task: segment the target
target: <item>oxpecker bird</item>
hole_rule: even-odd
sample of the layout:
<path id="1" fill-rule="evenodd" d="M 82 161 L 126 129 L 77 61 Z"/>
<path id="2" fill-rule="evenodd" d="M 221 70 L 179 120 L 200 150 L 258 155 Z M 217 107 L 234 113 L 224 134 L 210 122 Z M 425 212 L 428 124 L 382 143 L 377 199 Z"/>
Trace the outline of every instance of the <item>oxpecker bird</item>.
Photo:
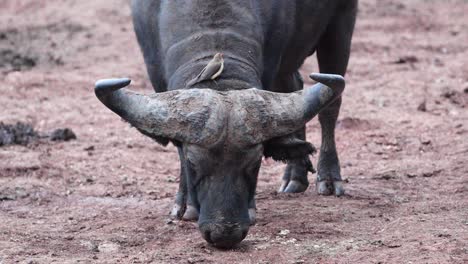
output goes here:
<path id="1" fill-rule="evenodd" d="M 222 72 L 224 68 L 224 63 L 223 54 L 221 53 L 216 53 L 213 58 L 203 69 L 198 76 L 187 83 L 187 86 L 192 86 L 198 83 L 209 80 L 215 80 Z"/>

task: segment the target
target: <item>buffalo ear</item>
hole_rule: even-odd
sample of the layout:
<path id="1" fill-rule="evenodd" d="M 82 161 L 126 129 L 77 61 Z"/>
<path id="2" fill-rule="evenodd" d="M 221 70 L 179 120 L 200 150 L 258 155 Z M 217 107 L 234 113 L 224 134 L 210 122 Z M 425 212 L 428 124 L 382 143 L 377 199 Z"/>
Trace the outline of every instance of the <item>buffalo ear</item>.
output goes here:
<path id="1" fill-rule="evenodd" d="M 268 158 L 270 157 L 277 161 L 281 161 L 285 162 L 293 160 L 304 159 L 308 159 L 308 156 L 316 153 L 316 148 L 310 143 L 306 141 L 299 139 L 292 135 L 285 136 L 274 138 L 269 140 L 264 143 L 264 156 Z"/>

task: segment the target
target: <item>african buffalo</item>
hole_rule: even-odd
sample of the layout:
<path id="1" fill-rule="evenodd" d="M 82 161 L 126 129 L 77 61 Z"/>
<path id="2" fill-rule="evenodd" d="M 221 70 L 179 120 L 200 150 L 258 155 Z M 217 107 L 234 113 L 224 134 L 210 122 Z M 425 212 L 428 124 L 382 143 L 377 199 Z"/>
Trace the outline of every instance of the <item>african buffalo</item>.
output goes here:
<path id="1" fill-rule="evenodd" d="M 345 85 L 343 77 L 347 67 L 357 7 L 357 0 L 180 0 L 132 0 L 132 11 L 135 32 L 144 57 L 148 74 L 157 94 L 141 95 L 122 88 L 130 83 L 130 79 L 109 79 L 96 82 L 95 93 L 106 106 L 126 120 L 144 134 L 165 145 L 171 142 L 178 147 L 181 164 L 180 184 L 172 214 L 189 219 L 198 219 L 199 228 L 205 240 L 219 247 L 229 248 L 243 240 L 251 223 L 255 221 L 255 191 L 262 156 L 288 162 L 280 192 L 304 192 L 309 185 L 307 175 L 311 168 L 309 156 L 314 150 L 311 144 L 305 141 L 305 124 L 318 114 L 322 130 L 322 141 L 318 163 L 317 190 L 320 194 L 343 195 L 339 163 L 335 146 L 334 131 L 341 103 L 341 94 Z M 192 87 L 187 85 L 218 52 L 224 55 L 224 69 L 217 79 L 197 83 Z M 321 74 L 310 75 L 318 83 L 303 90 L 303 82 L 298 71 L 305 59 L 316 51 Z"/>

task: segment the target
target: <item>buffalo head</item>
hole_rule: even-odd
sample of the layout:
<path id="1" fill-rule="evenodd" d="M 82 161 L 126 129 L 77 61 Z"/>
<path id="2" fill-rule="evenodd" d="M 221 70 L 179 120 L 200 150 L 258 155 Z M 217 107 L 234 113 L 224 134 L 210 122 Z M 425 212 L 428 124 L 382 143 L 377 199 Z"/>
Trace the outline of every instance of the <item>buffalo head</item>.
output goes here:
<path id="1" fill-rule="evenodd" d="M 257 179 L 262 157 L 265 153 L 264 143 L 288 135 L 298 130 L 341 94 L 344 88 L 344 80 L 340 75 L 312 74 L 311 78 L 320 83 L 293 93 L 277 93 L 256 89 L 237 90 L 222 92 L 210 89 L 182 89 L 148 95 L 139 94 L 123 88 L 130 83 L 130 79 L 113 79 L 101 80 L 96 83 L 95 93 L 101 102 L 144 134 L 149 136 L 166 145 L 169 140 L 182 147 L 185 160 L 188 190 L 199 212 L 199 227 L 204 239 L 220 247 L 231 247 L 244 239 L 249 227 L 249 203 L 253 200 Z M 267 155 L 279 159 L 288 159 L 286 151 L 279 151 L 280 154 L 270 153 Z M 289 142 L 292 147 L 301 147 L 293 142 Z M 309 154 L 311 148 L 305 148 L 305 155 Z"/>

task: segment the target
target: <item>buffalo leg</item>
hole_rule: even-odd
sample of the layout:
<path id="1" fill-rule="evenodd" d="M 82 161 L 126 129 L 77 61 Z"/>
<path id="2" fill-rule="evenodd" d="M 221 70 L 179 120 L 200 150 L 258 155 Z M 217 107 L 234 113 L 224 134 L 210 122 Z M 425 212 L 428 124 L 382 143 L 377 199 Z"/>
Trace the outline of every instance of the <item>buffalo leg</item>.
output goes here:
<path id="1" fill-rule="evenodd" d="M 283 175 L 282 183 L 278 191 L 281 192 L 294 193 L 298 193 L 303 192 L 309 187 L 309 182 L 307 178 L 308 174 L 308 162 L 311 163 L 307 156 L 306 158 L 300 159 L 293 159 L 288 161 L 287 166 Z M 277 85 L 281 88 L 283 92 L 292 92 L 300 90 L 303 88 L 303 81 L 298 71 L 292 74 L 288 74 L 281 78 L 278 78 Z M 306 140 L 306 133 L 305 127 L 300 130 L 294 134 L 295 137 L 302 140 Z"/>
<path id="2" fill-rule="evenodd" d="M 356 1 L 349 1 L 342 7 L 340 11 L 331 21 L 331 23 L 322 37 L 317 48 L 317 55 L 320 72 L 344 75 L 347 67 L 350 53 L 351 40 L 355 21 L 356 9 Z M 342 101 L 341 97 L 336 100 L 319 114 L 319 121 L 321 125 L 322 133 L 322 140 L 318 164 L 317 185 L 317 190 L 319 194 L 326 195 L 334 194 L 339 197 L 344 194 L 338 156 L 335 141 L 335 127 Z"/>
<path id="3" fill-rule="evenodd" d="M 176 194 L 175 202 L 173 208 L 171 212 L 171 217 L 180 219 L 189 220 L 197 220 L 199 212 L 193 204 L 187 188 L 187 175 L 185 167 L 185 159 L 182 148 L 178 146 L 178 151 L 181 165 L 180 170 L 180 175 L 179 186 L 178 190 Z"/>
<path id="4" fill-rule="evenodd" d="M 309 184 L 308 177 L 307 179 L 308 173 L 308 166 L 307 162 L 311 162 L 307 156 L 306 159 L 295 159 L 288 161 L 287 166 L 283 175 L 282 184 L 279 189 L 279 192 L 296 193 L 304 192 L 308 188 Z M 300 130 L 300 131 L 295 133 L 294 136 L 301 140 L 305 140 L 306 134 L 305 127 Z"/>

